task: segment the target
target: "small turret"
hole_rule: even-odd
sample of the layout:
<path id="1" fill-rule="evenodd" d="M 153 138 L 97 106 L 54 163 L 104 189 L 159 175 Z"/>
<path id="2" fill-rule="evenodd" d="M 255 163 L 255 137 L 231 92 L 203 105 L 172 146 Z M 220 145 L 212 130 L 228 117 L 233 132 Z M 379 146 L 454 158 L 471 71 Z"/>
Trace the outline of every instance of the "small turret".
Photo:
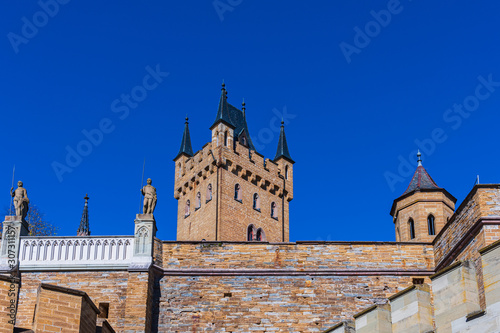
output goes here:
<path id="1" fill-rule="evenodd" d="M 456 200 L 448 191 L 438 186 L 422 165 L 421 154 L 418 150 L 417 157 L 417 168 L 406 191 L 398 198 L 394 200 L 391 210 L 396 231 L 396 241 L 401 242 L 431 242 L 444 226 L 447 222 L 454 212 Z"/>
<path id="2" fill-rule="evenodd" d="M 87 193 L 85 197 L 84 196 L 85 202 L 81 220 L 80 225 L 77 231 L 77 236 L 90 236 L 91 234 L 89 227 L 88 203 L 89 198 Z"/>
<path id="3" fill-rule="evenodd" d="M 174 161 L 178 159 L 179 157 L 183 155 L 188 157 L 192 157 L 193 156 L 193 152 L 191 142 L 189 128 L 189 123 L 188 121 L 189 119 L 186 115 L 185 122 L 185 126 L 179 152 L 177 155 L 174 159 Z"/>
<path id="4" fill-rule="evenodd" d="M 215 150 L 216 147 L 222 147 L 233 148 L 234 142 L 234 131 L 236 127 L 231 117 L 231 107 L 227 101 L 227 92 L 225 88 L 225 83 L 222 84 L 221 94 L 217 113 L 216 118 L 210 129 L 212 132 L 212 146 Z"/>

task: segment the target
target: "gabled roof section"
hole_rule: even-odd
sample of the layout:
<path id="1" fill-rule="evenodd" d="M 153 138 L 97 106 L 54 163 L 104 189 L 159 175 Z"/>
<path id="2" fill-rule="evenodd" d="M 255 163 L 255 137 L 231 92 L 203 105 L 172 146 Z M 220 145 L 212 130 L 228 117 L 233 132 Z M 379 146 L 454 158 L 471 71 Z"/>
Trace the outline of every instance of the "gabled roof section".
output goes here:
<path id="1" fill-rule="evenodd" d="M 182 155 L 189 156 L 187 157 L 191 157 L 193 156 L 193 152 L 190 137 L 190 135 L 188 123 L 188 117 L 186 117 L 185 120 L 185 126 L 183 135 L 179 152 L 175 158 L 173 159 L 175 160 Z"/>
<path id="2" fill-rule="evenodd" d="M 88 205 L 88 200 L 89 198 L 87 193 L 85 197 L 85 202 L 81 220 L 80 225 L 77 231 L 77 236 L 90 236 L 91 233 L 89 227 Z"/>
<path id="3" fill-rule="evenodd" d="M 277 151 L 274 161 L 276 161 L 278 158 L 283 157 L 290 161 L 291 163 L 295 163 L 291 157 L 289 151 L 287 143 L 286 138 L 284 127 L 284 121 L 282 121 L 281 124 L 280 136 L 279 139 Z"/>
<path id="4" fill-rule="evenodd" d="M 210 128 L 211 129 L 215 126 L 220 122 L 222 122 L 229 126 L 234 128 L 235 127 L 230 116 L 229 104 L 227 102 L 227 92 L 225 88 L 225 84 L 223 82 L 222 86 L 220 99 L 216 118 L 214 122 Z"/>
<path id="5" fill-rule="evenodd" d="M 417 156 L 418 158 L 418 164 L 417 168 L 409 185 L 405 192 L 402 194 L 404 195 L 411 192 L 416 190 L 427 189 L 440 189 L 422 165 L 421 154 L 418 150 Z"/>
<path id="6" fill-rule="evenodd" d="M 245 112 L 239 109 L 228 103 L 228 107 L 230 116 L 235 128 L 234 130 L 235 138 L 239 139 L 239 136 L 244 132 L 247 140 L 247 144 L 250 150 L 256 151 L 255 147 L 251 139 L 246 120 Z"/>

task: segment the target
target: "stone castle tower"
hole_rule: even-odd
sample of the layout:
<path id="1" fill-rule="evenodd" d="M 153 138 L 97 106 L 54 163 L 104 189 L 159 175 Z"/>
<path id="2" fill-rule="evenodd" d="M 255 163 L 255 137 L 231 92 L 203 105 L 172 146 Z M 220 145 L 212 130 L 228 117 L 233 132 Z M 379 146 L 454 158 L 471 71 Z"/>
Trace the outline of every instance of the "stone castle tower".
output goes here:
<path id="1" fill-rule="evenodd" d="M 438 234 L 454 213 L 456 200 L 450 193 L 443 188 L 438 187 L 422 165 L 421 157 L 421 153 L 418 151 L 418 166 L 408 187 L 404 193 L 394 201 L 391 210 L 391 215 L 395 224 L 396 238 L 396 242 L 432 242 L 437 234 Z"/>
<path id="2" fill-rule="evenodd" d="M 199 151 L 193 154 L 187 117 L 180 149 L 175 159 L 175 185 L 174 196 L 178 201 L 177 226 L 177 241 L 256 241 L 289 242 L 289 203 L 293 198 L 293 160 L 290 155 L 282 122 L 277 152 L 273 160 L 265 158 L 255 150 L 247 125 L 244 101 L 241 111 L 227 102 L 227 90 L 223 84 L 216 118 L 210 129 L 212 133 L 211 140 Z"/>

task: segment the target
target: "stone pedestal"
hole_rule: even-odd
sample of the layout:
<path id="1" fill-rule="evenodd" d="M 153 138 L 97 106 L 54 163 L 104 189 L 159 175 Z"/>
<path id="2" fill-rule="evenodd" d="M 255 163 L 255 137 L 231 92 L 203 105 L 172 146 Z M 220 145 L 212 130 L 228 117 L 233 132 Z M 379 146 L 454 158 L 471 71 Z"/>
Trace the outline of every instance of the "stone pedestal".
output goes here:
<path id="1" fill-rule="evenodd" d="M 153 254 L 154 238 L 156 235 L 157 230 L 156 226 L 156 222 L 152 214 L 137 214 L 135 221 L 134 244 L 132 264 L 130 265 L 129 270 L 144 270 L 149 268 L 153 260 Z"/>
<path id="2" fill-rule="evenodd" d="M 17 270 L 19 263 L 19 252 L 20 236 L 28 236 L 28 223 L 19 216 L 6 216 L 3 224 L 2 239 L 0 253 L 0 271 L 6 271 Z"/>

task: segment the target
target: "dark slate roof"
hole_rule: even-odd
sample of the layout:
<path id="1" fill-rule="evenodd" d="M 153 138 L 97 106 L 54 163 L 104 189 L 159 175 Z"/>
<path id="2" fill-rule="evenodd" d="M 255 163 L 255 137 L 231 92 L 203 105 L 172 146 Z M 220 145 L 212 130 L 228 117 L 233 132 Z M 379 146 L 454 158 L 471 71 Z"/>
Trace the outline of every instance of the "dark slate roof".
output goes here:
<path id="1" fill-rule="evenodd" d="M 284 127 L 284 123 L 282 120 L 280 134 L 277 151 L 274 161 L 276 161 L 278 158 L 283 157 L 287 159 L 292 163 L 295 163 L 291 157 L 289 151 L 287 143 L 286 138 Z"/>
<path id="2" fill-rule="evenodd" d="M 186 156 L 191 157 L 193 156 L 193 152 L 191 143 L 189 130 L 188 123 L 188 119 L 186 116 L 186 119 L 184 131 L 179 152 L 175 158 L 173 159 L 176 160 L 179 156 L 184 155 L 188 155 Z"/>
<path id="3" fill-rule="evenodd" d="M 77 231 L 77 235 L 80 236 L 90 236 L 89 222 L 88 209 L 88 200 L 89 198 L 87 194 L 86 194 L 85 198 L 85 202 L 81 220 L 80 225 Z"/>
<path id="4" fill-rule="evenodd" d="M 405 192 L 402 194 L 404 195 L 411 192 L 416 190 L 427 189 L 440 189 L 422 165 L 420 164 L 417 168 L 409 185 Z"/>
<path id="5" fill-rule="evenodd" d="M 220 99 L 216 118 L 213 123 L 211 127 L 212 129 L 217 123 L 222 122 L 234 128 L 235 127 L 230 116 L 229 104 L 227 102 L 227 93 L 225 88 L 225 84 L 223 84 L 222 87 Z"/>
<path id="6" fill-rule="evenodd" d="M 240 135 L 244 132 L 248 142 L 247 143 L 249 149 L 256 151 L 255 147 L 251 139 L 248 128 L 245 114 L 240 110 L 232 105 L 228 103 L 228 107 L 231 121 L 234 125 L 235 129 L 234 130 L 235 138 L 238 139 Z"/>

